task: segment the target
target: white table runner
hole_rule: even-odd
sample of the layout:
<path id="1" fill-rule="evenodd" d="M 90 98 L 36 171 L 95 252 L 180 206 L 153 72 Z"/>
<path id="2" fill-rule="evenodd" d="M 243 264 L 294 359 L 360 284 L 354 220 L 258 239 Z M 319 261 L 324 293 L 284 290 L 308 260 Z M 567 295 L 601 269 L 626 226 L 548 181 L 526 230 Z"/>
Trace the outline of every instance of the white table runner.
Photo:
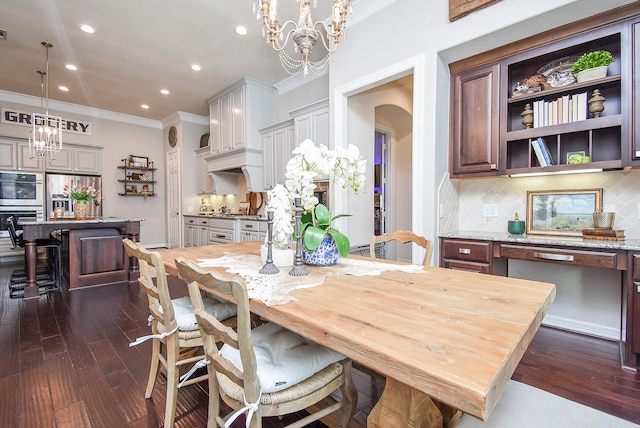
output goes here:
<path id="1" fill-rule="evenodd" d="M 288 275 L 291 267 L 280 268 L 280 273 L 268 275 L 258 273 L 263 265 L 260 256 L 251 254 L 242 254 L 226 253 L 222 257 L 210 259 L 199 259 L 198 266 L 203 267 L 225 267 L 227 272 L 238 274 L 242 276 L 246 284 L 249 298 L 259 300 L 268 306 L 284 304 L 295 299 L 288 294 L 291 290 L 314 287 L 323 283 L 326 277 L 340 275 L 367 276 L 376 276 L 385 271 L 399 271 L 411 273 L 425 273 L 421 265 L 398 265 L 358 259 L 340 258 L 337 265 L 320 268 L 310 269 L 309 276 L 296 277 Z"/>

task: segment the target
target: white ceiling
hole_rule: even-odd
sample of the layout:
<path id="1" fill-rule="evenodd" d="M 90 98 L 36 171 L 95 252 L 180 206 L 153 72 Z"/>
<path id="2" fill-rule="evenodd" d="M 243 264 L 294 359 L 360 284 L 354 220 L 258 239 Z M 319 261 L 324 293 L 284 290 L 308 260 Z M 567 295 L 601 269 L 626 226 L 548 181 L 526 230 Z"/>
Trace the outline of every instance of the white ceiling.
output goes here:
<path id="1" fill-rule="evenodd" d="M 40 42 L 50 42 L 55 46 L 49 50 L 49 99 L 160 120 L 178 111 L 208 116 L 207 98 L 243 77 L 252 77 L 272 85 L 290 76 L 281 66 L 276 52 L 266 44 L 262 36 L 261 23 L 253 12 L 253 0 L 0 0 L 0 29 L 7 31 L 7 40 L 0 40 L 0 90 L 41 97 L 41 81 L 37 70 L 45 70 L 45 49 Z M 298 3 L 293 0 L 284 0 L 279 3 L 280 20 L 297 18 Z M 311 11 L 315 21 L 329 15 L 329 1 L 319 0 L 318 9 Z M 236 25 L 245 25 L 250 33 L 243 37 L 233 32 Z M 79 28 L 82 23 L 95 27 L 95 34 L 84 33 Z M 63 67 L 68 63 L 76 64 L 78 71 L 69 71 Z M 192 63 L 200 64 L 202 71 L 196 73 L 190 69 Z M 62 84 L 70 90 L 64 93 L 57 88 Z M 160 95 L 162 88 L 170 90 L 170 95 Z M 140 104 L 149 104 L 149 110 L 141 109 Z"/>

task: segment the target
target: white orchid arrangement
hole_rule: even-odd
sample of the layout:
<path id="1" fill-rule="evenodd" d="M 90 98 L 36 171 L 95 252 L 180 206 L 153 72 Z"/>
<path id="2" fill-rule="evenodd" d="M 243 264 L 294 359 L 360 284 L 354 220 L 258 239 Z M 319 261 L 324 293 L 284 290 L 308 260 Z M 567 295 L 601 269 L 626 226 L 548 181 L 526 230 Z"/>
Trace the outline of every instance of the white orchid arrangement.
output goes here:
<path id="1" fill-rule="evenodd" d="M 333 236 L 341 256 L 346 258 L 351 244 L 346 236 L 331 226 L 332 220 L 349 215 L 345 214 L 332 217 L 328 208 L 319 202 L 313 193 L 316 187 L 315 180 L 320 176 L 327 176 L 336 188 L 352 189 L 357 195 L 365 181 L 366 161 L 361 156 L 357 147 L 350 144 L 346 149 L 342 148 L 331 150 L 323 145 L 316 146 L 312 141 L 307 139 L 300 144 L 293 152 L 293 156 L 286 165 L 285 184 L 291 201 L 301 197 L 301 206 L 304 210 L 302 221 L 302 233 L 305 247 L 309 252 L 318 247 L 326 235 Z"/>

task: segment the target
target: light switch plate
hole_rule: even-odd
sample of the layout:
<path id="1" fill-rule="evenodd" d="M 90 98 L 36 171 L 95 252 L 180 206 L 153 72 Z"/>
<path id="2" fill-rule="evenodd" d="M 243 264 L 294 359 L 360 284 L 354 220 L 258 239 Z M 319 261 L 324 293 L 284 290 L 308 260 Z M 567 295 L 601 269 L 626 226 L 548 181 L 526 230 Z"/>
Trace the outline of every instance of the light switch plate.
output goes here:
<path id="1" fill-rule="evenodd" d="M 483 217 L 487 218 L 488 217 L 498 217 L 498 208 L 497 204 L 483 204 Z"/>

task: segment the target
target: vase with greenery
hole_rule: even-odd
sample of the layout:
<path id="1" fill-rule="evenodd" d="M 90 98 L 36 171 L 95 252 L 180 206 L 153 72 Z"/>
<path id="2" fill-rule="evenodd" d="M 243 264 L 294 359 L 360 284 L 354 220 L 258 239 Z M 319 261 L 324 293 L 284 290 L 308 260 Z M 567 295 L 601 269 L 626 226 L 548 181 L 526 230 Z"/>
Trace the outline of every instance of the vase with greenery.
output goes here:
<path id="1" fill-rule="evenodd" d="M 339 148 L 332 150 L 323 145 L 316 146 L 311 140 L 304 140 L 293 152 L 293 156 L 287 164 L 286 179 L 285 185 L 292 201 L 297 197 L 301 197 L 301 205 L 304 210 L 302 217 L 301 230 L 305 250 L 309 252 L 313 251 L 320 247 L 325 238 L 330 238 L 334 241 L 340 256 L 347 257 L 350 249 L 350 242 L 347 236 L 341 232 L 333 225 L 333 221 L 339 218 L 349 216 L 349 214 L 332 215 L 328 207 L 320 203 L 314 193 L 316 186 L 314 181 L 320 177 L 328 177 L 334 188 L 352 189 L 357 195 L 365 181 L 366 161 L 362 159 L 357 146 L 351 145 L 346 148 Z"/>
<path id="2" fill-rule="evenodd" d="M 86 218 L 88 214 L 88 203 L 97 199 L 100 198 L 100 191 L 89 185 L 72 185 L 74 186 L 65 185 L 63 191 L 63 196 L 71 199 L 74 203 L 74 217 L 79 218 Z"/>
<path id="3" fill-rule="evenodd" d="M 606 68 L 614 61 L 614 57 L 609 51 L 603 50 L 597 50 L 591 52 L 585 53 L 578 58 L 574 63 L 571 70 L 578 78 L 578 82 L 606 76 Z M 593 77 L 584 77 L 586 71 L 598 68 L 603 67 L 601 71 Z"/>

